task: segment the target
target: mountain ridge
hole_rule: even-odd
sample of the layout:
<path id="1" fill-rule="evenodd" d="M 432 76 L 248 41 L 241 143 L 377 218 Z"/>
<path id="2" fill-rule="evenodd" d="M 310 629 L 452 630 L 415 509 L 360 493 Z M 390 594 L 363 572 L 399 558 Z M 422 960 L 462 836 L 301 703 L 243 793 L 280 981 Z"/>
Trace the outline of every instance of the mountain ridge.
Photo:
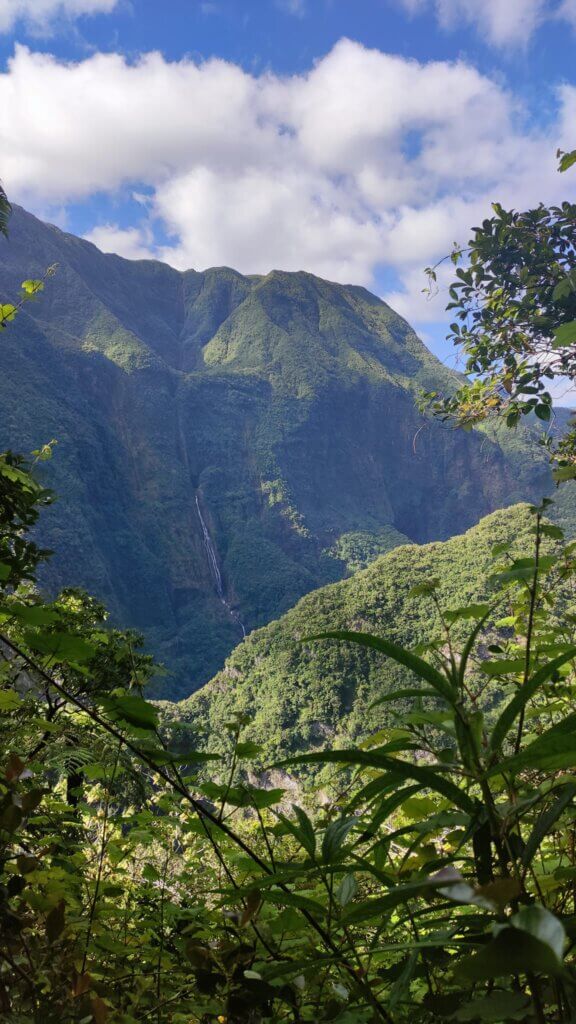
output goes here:
<path id="1" fill-rule="evenodd" d="M 53 461 L 42 468 L 43 478 L 61 496 L 58 514 L 45 517 L 40 540 L 57 552 L 42 575 L 49 591 L 71 582 L 91 590 L 109 606 L 114 619 L 141 630 L 172 673 L 164 687 L 170 696 L 183 696 L 213 676 L 242 635 L 239 622 L 249 631 L 282 614 L 307 592 L 339 578 L 399 542 L 443 539 L 468 527 L 498 506 L 536 497 L 552 486 L 544 453 L 534 452 L 522 433 L 456 432 L 420 414 L 415 404 L 419 388 L 453 388 L 458 378 L 431 355 L 405 320 L 364 288 L 330 283 L 302 271 L 246 277 L 229 268 L 179 272 L 157 261 L 133 261 L 102 253 L 92 244 L 47 225 L 16 207 L 9 242 L 0 242 L 0 279 L 3 299 L 13 297 L 23 279 L 42 276 L 49 264 L 60 264 L 38 301 L 28 304 L 5 335 L 0 350 L 0 446 L 29 452 L 54 437 L 59 441 Z M 202 523 L 208 532 L 222 583 L 220 594 Z"/>

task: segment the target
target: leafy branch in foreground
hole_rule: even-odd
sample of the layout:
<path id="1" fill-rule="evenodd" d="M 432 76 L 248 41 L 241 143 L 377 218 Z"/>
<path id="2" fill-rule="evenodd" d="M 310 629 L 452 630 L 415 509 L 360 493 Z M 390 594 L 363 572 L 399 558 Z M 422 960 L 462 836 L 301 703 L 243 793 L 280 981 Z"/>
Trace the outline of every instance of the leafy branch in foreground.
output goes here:
<path id="1" fill-rule="evenodd" d="M 472 378 L 449 396 L 429 392 L 423 400 L 438 416 L 468 428 L 494 414 L 503 415 L 508 426 L 514 426 L 525 416 L 534 415 L 546 424 L 553 420 L 551 387 L 556 382 L 571 390 L 576 376 L 576 206 L 568 201 L 553 207 L 540 206 L 526 211 L 505 210 L 499 203 L 492 204 L 494 215 L 475 228 L 466 248 L 455 247 L 451 256 L 457 274 L 450 288 L 447 309 L 452 315 L 449 338 L 465 359 L 465 370 Z M 557 446 L 558 480 L 576 477 L 574 454 L 576 435 L 571 430 Z M 574 153 L 559 154 L 561 172 L 569 169 L 574 162 Z M 437 268 L 428 268 L 428 277 L 434 287 Z M 554 451 L 554 432 L 544 440 Z"/>
<path id="2" fill-rule="evenodd" d="M 0 330 L 4 329 L 10 322 L 12 322 L 27 302 L 33 301 L 44 288 L 46 280 L 53 276 L 57 270 L 57 264 L 52 264 L 46 271 L 42 279 L 32 280 L 32 279 L 22 282 L 20 295 L 15 302 L 0 303 Z"/>
<path id="3" fill-rule="evenodd" d="M 47 268 L 45 273 L 41 279 L 29 279 L 22 282 L 20 294 L 15 302 L 0 302 L 0 330 L 4 329 L 16 316 L 22 309 L 26 302 L 33 301 L 44 288 L 46 280 L 53 276 L 57 270 L 57 264 L 53 264 Z M 11 205 L 4 190 L 0 184 L 0 235 L 8 236 L 8 225 L 12 210 Z"/>

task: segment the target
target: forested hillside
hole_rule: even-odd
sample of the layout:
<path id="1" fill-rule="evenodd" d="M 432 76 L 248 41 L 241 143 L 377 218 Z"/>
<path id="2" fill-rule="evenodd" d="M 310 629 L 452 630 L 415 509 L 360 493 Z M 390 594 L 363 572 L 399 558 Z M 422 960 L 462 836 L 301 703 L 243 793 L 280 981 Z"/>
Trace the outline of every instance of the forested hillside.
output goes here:
<path id="1" fill-rule="evenodd" d="M 376 651 L 335 641 L 303 642 L 304 638 L 330 630 L 353 630 L 376 634 L 400 645 L 444 643 L 441 620 L 428 585 L 437 584 L 433 595 L 443 609 L 456 609 L 488 600 L 497 583 L 489 578 L 496 564 L 492 551 L 501 546 L 521 554 L 530 544 L 532 518 L 527 505 L 517 505 L 490 515 L 464 534 L 441 543 L 400 546 L 351 578 L 310 593 L 284 616 L 252 634 L 230 655 L 223 670 L 203 689 L 178 705 L 162 705 L 165 721 L 190 725 L 192 737 L 213 747 L 221 733 L 220 725 L 237 714 L 248 716 L 246 735 L 263 746 L 262 764 L 282 755 L 360 740 L 384 723 L 391 724 L 388 704 L 372 709 L 373 702 L 404 687 L 405 670 Z M 409 698 L 394 704 L 394 712 L 410 711 L 413 703 Z"/>
<path id="2" fill-rule="evenodd" d="M 55 456 L 41 473 L 60 498 L 58 513 L 47 513 L 40 528 L 40 541 L 57 552 L 41 578 L 52 591 L 65 584 L 83 585 L 107 604 L 116 622 L 143 629 L 154 652 L 171 670 L 162 685 L 165 696 L 186 696 L 213 675 L 244 634 L 286 612 L 305 593 L 344 576 L 400 542 L 444 539 L 466 528 L 497 507 L 538 497 L 552 486 L 545 454 L 526 443 L 524 433 L 460 432 L 419 414 L 415 401 L 420 388 L 449 393 L 457 380 L 426 349 L 405 321 L 363 288 L 334 285 L 305 273 L 245 277 L 227 268 L 181 273 L 154 261 L 129 261 L 99 252 L 94 246 L 15 209 L 8 239 L 0 243 L 0 269 L 4 301 L 16 293 L 23 279 L 42 277 L 48 267 L 58 264 L 43 293 L 22 312 L 0 346 L 0 446 L 28 452 L 56 438 Z"/>

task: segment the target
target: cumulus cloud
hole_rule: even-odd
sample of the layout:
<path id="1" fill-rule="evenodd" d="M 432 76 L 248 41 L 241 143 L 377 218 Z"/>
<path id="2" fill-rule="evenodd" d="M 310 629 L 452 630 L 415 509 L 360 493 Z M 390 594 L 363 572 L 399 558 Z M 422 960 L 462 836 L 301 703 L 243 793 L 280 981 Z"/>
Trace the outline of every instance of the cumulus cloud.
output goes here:
<path id="1" fill-rule="evenodd" d="M 490 43 L 498 47 L 521 46 L 526 44 L 540 25 L 546 20 L 560 18 L 576 23 L 576 0 L 400 0 L 401 4 L 412 15 L 433 9 L 441 26 L 449 30 L 465 25 L 475 28 Z"/>
<path id="2" fill-rule="evenodd" d="M 128 259 L 140 259 L 157 258 L 152 245 L 151 232 L 145 228 L 139 227 L 122 228 L 115 224 L 108 223 L 97 226 L 84 235 L 85 239 L 96 245 L 103 253 L 114 253 Z"/>
<path id="3" fill-rule="evenodd" d="M 491 199 L 518 206 L 576 196 L 573 179 L 556 173 L 554 155 L 557 146 L 572 148 L 576 134 L 576 89 L 566 83 L 557 93 L 557 121 L 546 130 L 528 128 L 529 114 L 506 88 L 462 61 L 419 63 L 343 40 L 305 73 L 287 77 L 267 73 L 257 76 L 222 60 L 170 62 L 153 52 L 132 63 L 118 54 L 97 54 L 81 62 L 66 64 L 20 47 L 0 78 L 2 176 L 12 198 L 44 213 L 47 205 L 60 206 L 104 192 L 119 200 L 140 190 L 148 197 L 133 225 L 96 224 L 88 237 L 102 248 L 135 257 L 154 255 L 180 268 L 227 264 L 247 273 L 264 273 L 273 268 L 308 270 L 333 279 L 373 286 L 378 269 L 391 268 L 399 282 L 392 299 L 408 317 L 420 322 L 436 318 L 431 306 L 421 298 L 421 268 L 446 254 L 453 241 L 464 242 L 472 225 L 490 213 Z"/>
<path id="4" fill-rule="evenodd" d="M 118 0 L 0 0 L 0 32 L 6 32 L 10 30 L 20 21 L 24 22 L 36 30 L 46 31 L 54 20 L 60 18 L 77 18 L 81 16 L 102 13 L 111 13 L 118 4 Z"/>

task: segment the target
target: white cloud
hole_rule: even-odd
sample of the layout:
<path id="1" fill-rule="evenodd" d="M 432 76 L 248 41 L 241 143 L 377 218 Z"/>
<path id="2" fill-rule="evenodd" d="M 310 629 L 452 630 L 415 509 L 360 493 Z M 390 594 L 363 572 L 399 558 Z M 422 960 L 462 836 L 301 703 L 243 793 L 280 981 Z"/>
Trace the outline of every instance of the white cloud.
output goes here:
<path id="1" fill-rule="evenodd" d="M 550 19 L 563 18 L 576 25 L 576 0 L 399 0 L 409 14 L 415 15 L 427 10 L 433 10 L 441 27 L 451 30 L 464 25 L 474 28 L 491 44 L 499 47 L 524 46 L 543 22 Z"/>
<path id="2" fill-rule="evenodd" d="M 379 224 L 354 209 L 337 187 L 313 170 L 279 166 L 273 169 L 255 167 L 221 173 L 202 166 L 164 184 L 157 191 L 156 210 L 173 233 L 181 235 L 178 247 L 161 249 L 161 257 L 181 268 L 228 264 L 247 272 L 265 273 L 274 268 L 289 270 L 311 270 L 322 276 L 337 280 L 369 282 L 382 247 L 382 233 Z"/>
<path id="3" fill-rule="evenodd" d="M 54 20 L 60 18 L 74 19 L 81 16 L 102 13 L 111 13 L 118 4 L 118 0 L 0 0 L 0 32 L 6 32 L 12 29 L 16 23 L 22 21 L 37 30 L 46 31 Z"/>
<path id="4" fill-rule="evenodd" d="M 562 0 L 558 13 L 559 17 L 563 18 L 573 25 L 576 29 L 576 0 Z"/>
<path id="5" fill-rule="evenodd" d="M 417 322 L 442 318 L 421 297 L 422 267 L 442 257 L 455 241 L 464 242 L 473 224 L 490 214 L 491 199 L 518 206 L 576 196 L 576 177 L 555 172 L 555 148 L 573 148 L 576 137 L 576 88 L 566 84 L 557 93 L 557 121 L 546 130 L 529 128 L 529 112 L 501 85 L 462 61 L 419 63 L 343 40 L 306 73 L 284 78 L 270 73 L 256 76 L 222 60 L 169 62 L 155 52 L 133 63 L 118 54 L 97 54 L 79 63 L 67 64 L 20 47 L 0 80 L 2 176 L 12 198 L 40 211 L 105 192 L 118 200 L 142 190 L 147 196 L 135 226 L 95 225 L 88 237 L 101 247 L 135 257 L 155 255 L 180 268 L 227 264 L 247 273 L 302 268 L 336 280 L 373 285 L 377 268 L 390 267 L 400 281 L 393 299 L 407 316 Z M 154 229 L 159 226 L 175 243 L 154 246 Z"/>
<path id="6" fill-rule="evenodd" d="M 305 0 L 276 0 L 276 5 L 278 8 L 286 13 L 299 17 L 303 17 L 306 12 L 306 7 Z"/>
<path id="7" fill-rule="evenodd" d="M 87 233 L 83 237 L 98 247 L 104 253 L 114 253 L 128 259 L 141 259 L 156 258 L 151 243 L 151 231 L 138 227 L 122 228 L 115 224 L 108 223 L 97 226 Z"/>

